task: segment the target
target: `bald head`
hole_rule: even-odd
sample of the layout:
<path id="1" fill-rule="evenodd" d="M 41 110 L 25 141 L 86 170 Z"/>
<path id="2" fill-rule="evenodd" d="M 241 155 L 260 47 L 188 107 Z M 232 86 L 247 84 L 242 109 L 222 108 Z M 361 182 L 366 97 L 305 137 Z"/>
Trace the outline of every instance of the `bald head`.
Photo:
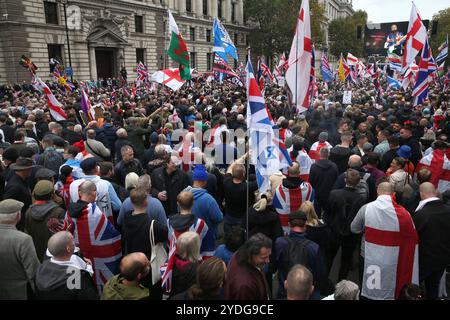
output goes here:
<path id="1" fill-rule="evenodd" d="M 147 276 L 150 270 L 150 263 L 145 254 L 140 252 L 138 252 L 129 254 L 122 258 L 120 265 L 120 272 L 126 280 L 131 281 L 139 281 Z"/>
<path id="2" fill-rule="evenodd" d="M 299 176 L 300 173 L 300 169 L 298 161 L 297 163 L 295 160 L 289 168 L 288 171 L 288 175 L 292 177 L 296 177 Z"/>
<path id="3" fill-rule="evenodd" d="M 429 182 L 425 182 L 420 185 L 419 190 L 422 201 L 423 200 L 435 197 L 437 197 L 437 191 L 433 184 Z"/>
<path id="4" fill-rule="evenodd" d="M 357 155 L 351 155 L 349 158 L 348 164 L 349 168 L 352 168 L 361 167 L 362 165 L 361 157 Z"/>
<path id="5" fill-rule="evenodd" d="M 383 195 L 391 195 L 393 194 L 393 190 L 392 185 L 388 182 L 383 182 L 379 184 L 377 188 L 377 192 L 378 196 Z"/>
<path id="6" fill-rule="evenodd" d="M 74 241 L 73 237 L 71 233 L 66 231 L 62 231 L 57 233 L 50 237 L 48 244 L 48 248 L 49 252 L 53 255 L 54 259 L 59 260 L 65 260 L 66 257 L 69 257 L 73 254 L 75 246 L 74 245 Z"/>
<path id="7" fill-rule="evenodd" d="M 314 289 L 313 282 L 313 275 L 305 266 L 298 264 L 293 266 L 287 276 L 285 283 L 285 288 L 287 292 L 287 300 L 308 300 Z"/>

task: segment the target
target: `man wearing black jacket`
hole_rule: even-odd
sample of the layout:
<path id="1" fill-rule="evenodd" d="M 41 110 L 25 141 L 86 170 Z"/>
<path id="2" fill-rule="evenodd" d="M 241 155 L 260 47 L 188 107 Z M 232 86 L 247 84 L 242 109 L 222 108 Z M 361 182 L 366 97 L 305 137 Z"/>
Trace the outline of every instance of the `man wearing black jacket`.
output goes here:
<path id="1" fill-rule="evenodd" d="M 153 171 L 151 176 L 152 186 L 152 196 L 160 200 L 168 216 L 178 213 L 177 200 L 177 195 L 189 185 L 190 183 L 188 175 L 181 170 L 178 165 L 179 159 L 174 156 L 168 158 L 164 166 Z"/>
<path id="2" fill-rule="evenodd" d="M 420 185 L 419 189 L 422 201 L 420 203 L 413 217 L 414 224 L 418 233 L 419 239 L 419 280 L 425 282 L 427 295 L 427 299 L 434 300 L 438 299 L 440 281 L 444 272 L 446 267 L 450 264 L 450 218 L 449 220 L 450 207 L 442 202 L 437 196 L 437 191 L 431 182 L 426 182 Z"/>
<path id="3" fill-rule="evenodd" d="M 338 176 L 338 169 L 335 163 L 331 162 L 328 158 L 329 156 L 329 152 L 328 148 L 321 148 L 320 151 L 320 160 L 315 163 L 311 166 L 309 178 L 309 182 L 312 186 L 314 188 L 316 197 L 314 205 L 318 216 L 321 217 L 322 208 L 326 213 L 328 205 L 327 203 L 329 195 L 332 189 L 333 184 L 336 180 Z"/>
<path id="4" fill-rule="evenodd" d="M 408 126 L 404 126 L 400 131 L 401 143 L 401 145 L 408 145 L 411 149 L 411 156 L 410 161 L 416 166 L 421 159 L 422 157 L 421 147 L 419 142 L 413 137 L 413 132 L 412 128 Z"/>
<path id="5" fill-rule="evenodd" d="M 331 246 L 330 255 L 328 261 L 328 270 L 330 270 L 335 256 L 340 246 L 342 246 L 341 261 L 338 280 L 345 279 L 349 271 L 351 264 L 352 256 L 358 244 L 358 236 L 350 232 L 350 225 L 359 210 L 367 201 L 355 190 L 361 178 L 359 172 L 353 169 L 347 169 L 345 180 L 346 186 L 342 189 L 331 190 L 329 200 L 329 210 L 325 213 L 324 220 L 331 228 L 338 242 Z"/>
<path id="6" fill-rule="evenodd" d="M 71 233 L 66 231 L 62 231 L 53 235 L 48 242 L 48 250 L 52 256 L 49 260 L 44 261 L 42 265 L 38 268 L 34 281 L 36 290 L 36 296 L 38 300 L 98 300 L 97 290 L 92 278 L 93 271 L 91 263 L 88 259 L 82 259 L 74 253 L 75 246 L 73 237 Z"/>

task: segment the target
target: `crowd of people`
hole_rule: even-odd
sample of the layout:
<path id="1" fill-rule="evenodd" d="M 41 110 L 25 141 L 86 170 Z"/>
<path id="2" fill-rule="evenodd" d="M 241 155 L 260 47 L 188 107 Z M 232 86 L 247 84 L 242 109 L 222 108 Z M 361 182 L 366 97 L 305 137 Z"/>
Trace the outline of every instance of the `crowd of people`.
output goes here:
<path id="1" fill-rule="evenodd" d="M 248 140 L 234 132 L 246 132 L 247 98 L 245 89 L 230 83 L 207 82 L 200 77 L 189 82 L 176 93 L 164 88 L 143 88 L 129 95 L 117 81 L 100 81 L 86 89 L 92 105 L 100 104 L 102 110 L 95 120 L 82 115 L 79 91 L 65 92 L 55 84 L 49 84 L 67 114 L 67 121 L 52 121 L 45 96 L 28 84 L 0 87 L 0 148 L 1 162 L 0 185 L 0 299 L 84 299 L 265 300 L 269 299 L 312 300 L 402 299 L 409 300 L 446 298 L 446 273 L 450 263 L 450 129 L 449 93 L 436 81 L 423 105 L 413 106 L 410 91 L 388 89 L 381 94 L 368 79 L 351 86 L 336 82 L 329 85 L 319 82 L 318 94 L 307 113 L 296 114 L 285 88 L 267 84 L 264 94 L 268 109 L 278 126 L 279 136 L 287 148 L 293 164 L 270 177 L 270 190 L 259 192 L 254 164 L 249 163 Z M 352 90 L 352 105 L 342 105 L 343 90 Z"/>

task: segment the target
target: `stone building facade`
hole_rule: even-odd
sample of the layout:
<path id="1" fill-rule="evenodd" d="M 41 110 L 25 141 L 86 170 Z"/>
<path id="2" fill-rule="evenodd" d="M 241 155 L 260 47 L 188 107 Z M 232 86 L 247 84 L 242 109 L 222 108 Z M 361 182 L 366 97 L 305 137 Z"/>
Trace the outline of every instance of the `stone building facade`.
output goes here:
<path id="1" fill-rule="evenodd" d="M 29 73 L 18 63 L 22 54 L 29 56 L 38 67 L 38 74 L 44 81 L 51 78 L 49 63 L 50 58 L 60 58 L 66 66 L 72 66 L 75 79 L 82 80 L 115 77 L 124 65 L 130 78 L 137 76 L 133 71 L 140 59 L 148 66 L 149 72 L 171 66 L 172 62 L 164 53 L 169 44 L 167 8 L 171 10 L 191 53 L 192 67 L 203 72 L 211 69 L 213 57 L 213 20 L 216 16 L 221 20 L 237 47 L 240 61 L 245 61 L 249 30 L 244 24 L 243 9 L 243 0 L 51 0 L 0 0 L 0 83 L 30 81 Z M 69 40 L 68 42 L 65 26 L 66 15 Z M 69 44 L 71 62 L 69 60 Z"/>

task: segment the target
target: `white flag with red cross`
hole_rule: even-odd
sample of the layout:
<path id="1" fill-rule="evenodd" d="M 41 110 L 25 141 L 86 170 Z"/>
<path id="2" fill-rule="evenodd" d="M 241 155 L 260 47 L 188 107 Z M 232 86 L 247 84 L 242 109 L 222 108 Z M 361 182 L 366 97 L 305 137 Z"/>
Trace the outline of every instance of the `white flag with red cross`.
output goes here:
<path id="1" fill-rule="evenodd" d="M 420 16 L 414 3 L 412 3 L 411 13 L 408 28 L 408 32 L 406 36 L 406 41 L 404 47 L 404 51 L 402 63 L 402 72 L 404 73 L 410 65 L 423 47 L 425 43 L 427 36 L 427 31 L 422 21 Z"/>
<path id="2" fill-rule="evenodd" d="M 164 85 L 170 88 L 174 91 L 176 91 L 182 87 L 184 85 L 185 81 L 181 79 L 180 72 L 179 68 L 169 68 L 171 69 L 161 70 L 156 72 L 151 76 L 152 81 L 154 81 Z"/>

